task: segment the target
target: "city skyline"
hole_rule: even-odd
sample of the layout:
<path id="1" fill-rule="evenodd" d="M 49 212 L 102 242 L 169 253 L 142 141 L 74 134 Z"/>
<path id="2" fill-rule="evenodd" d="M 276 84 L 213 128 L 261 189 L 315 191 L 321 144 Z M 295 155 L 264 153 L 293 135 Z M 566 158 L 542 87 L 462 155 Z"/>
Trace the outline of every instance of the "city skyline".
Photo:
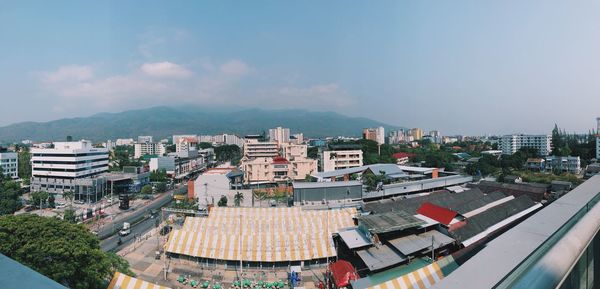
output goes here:
<path id="1" fill-rule="evenodd" d="M 392 125 L 440 130 L 444 134 L 474 135 L 520 133 L 549 133 L 555 123 L 569 132 L 585 133 L 594 127 L 600 99 L 595 96 L 600 89 L 595 77 L 600 73 L 600 62 L 595 52 L 600 48 L 595 32 L 600 23 L 595 14 L 599 3 L 520 2 L 482 3 L 464 1 L 455 3 L 409 3 L 401 2 L 355 3 L 341 7 L 340 2 L 321 2 L 290 3 L 265 2 L 261 5 L 233 2 L 178 4 L 149 2 L 140 11 L 137 3 L 76 3 L 56 2 L 42 11 L 24 3 L 3 3 L 0 15 L 0 35 L 5 43 L 0 76 L 3 81 L 0 91 L 4 104 L 0 108 L 0 126 L 26 121 L 42 121 L 165 105 L 234 106 L 273 109 L 301 108 L 322 111 L 331 110 L 345 115 L 366 117 Z"/>

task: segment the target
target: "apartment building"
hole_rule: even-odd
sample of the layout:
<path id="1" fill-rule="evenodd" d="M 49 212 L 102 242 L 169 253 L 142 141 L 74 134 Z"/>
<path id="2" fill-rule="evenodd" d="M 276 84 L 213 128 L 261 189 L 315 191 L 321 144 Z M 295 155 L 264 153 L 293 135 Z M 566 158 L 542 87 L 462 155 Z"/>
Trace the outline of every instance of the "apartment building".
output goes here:
<path id="1" fill-rule="evenodd" d="M 576 156 L 569 156 L 563 157 L 553 156 L 549 156 L 545 158 L 544 167 L 546 171 L 551 172 L 557 171 L 560 172 L 566 172 L 575 174 L 579 174 L 581 171 L 580 161 L 580 157 Z"/>
<path id="2" fill-rule="evenodd" d="M 423 137 L 424 133 L 422 129 L 418 128 L 412 128 L 411 130 L 410 128 L 409 134 L 413 139 L 414 141 L 421 140 Z"/>
<path id="3" fill-rule="evenodd" d="M 83 140 L 76 142 L 55 142 L 53 148 L 31 148 L 31 155 L 32 172 L 31 187 L 31 191 L 46 191 L 52 194 L 61 194 L 66 191 L 75 191 L 75 199 L 79 199 L 91 202 L 95 202 L 104 195 L 106 188 L 106 180 L 99 176 L 108 171 L 109 165 L 109 151 L 105 148 L 94 148 L 90 141 Z"/>
<path id="4" fill-rule="evenodd" d="M 134 139 L 130 138 L 126 139 L 117 139 L 115 143 L 116 146 L 120 146 L 133 145 L 135 143 Z"/>
<path id="5" fill-rule="evenodd" d="M 272 142 L 278 143 L 278 144 L 291 142 L 290 141 L 290 129 L 288 128 L 276 127 L 278 128 L 269 129 L 269 140 Z"/>
<path id="6" fill-rule="evenodd" d="M 138 136 L 137 141 L 137 143 L 152 143 L 153 141 L 153 137 L 151 136 Z"/>
<path id="7" fill-rule="evenodd" d="M 597 120 L 597 132 L 598 134 L 596 140 L 596 159 L 600 160 L 600 117 L 598 117 Z"/>
<path id="8" fill-rule="evenodd" d="M 321 166 L 323 172 L 332 171 L 342 169 L 350 168 L 359 167 L 363 165 L 363 152 L 359 149 L 354 150 L 339 150 L 323 151 L 321 158 Z"/>
<path id="9" fill-rule="evenodd" d="M 198 138 L 196 137 L 180 137 L 182 138 L 177 138 L 177 142 L 175 142 L 176 147 L 176 151 L 177 153 L 184 152 L 188 152 L 194 150 L 196 150 L 196 147 L 198 143 Z"/>
<path id="10" fill-rule="evenodd" d="M 380 145 L 385 143 L 385 130 L 382 126 L 377 128 L 367 128 L 363 129 L 363 139 L 371 140 L 375 141 Z"/>
<path id="11" fill-rule="evenodd" d="M 146 155 L 155 155 L 162 156 L 167 153 L 166 152 L 166 144 L 161 143 L 144 142 L 140 143 L 136 143 L 134 146 L 134 158 L 138 159 Z"/>
<path id="12" fill-rule="evenodd" d="M 207 164 L 205 161 L 205 156 L 196 150 L 192 150 L 185 152 L 170 153 L 166 156 L 161 156 L 150 159 L 149 165 L 150 171 L 155 171 L 160 169 L 164 169 L 168 175 L 176 179 L 180 179 L 185 177 L 191 173 L 200 171 L 206 168 Z"/>
<path id="13" fill-rule="evenodd" d="M 277 142 L 260 142 L 257 137 L 252 137 L 248 136 L 244 145 L 243 152 L 245 157 L 249 158 L 268 157 L 274 157 L 279 156 L 279 146 Z"/>
<path id="14" fill-rule="evenodd" d="M 542 156 L 546 156 L 550 154 L 552 150 L 551 145 L 551 135 L 532 135 L 514 134 L 512 135 L 506 135 L 501 138 L 498 144 L 500 149 L 504 155 L 512 155 L 520 149 L 525 147 L 537 149 L 539 154 Z"/>
<path id="15" fill-rule="evenodd" d="M 199 142 L 204 142 L 219 146 L 220 145 L 236 145 L 241 148 L 243 147 L 245 139 L 233 134 L 220 134 L 218 135 L 200 135 L 198 138 Z"/>
<path id="16" fill-rule="evenodd" d="M 15 152 L 0 152 L 0 163 L 1 173 L 5 176 L 9 177 L 13 179 L 18 179 L 18 154 Z"/>

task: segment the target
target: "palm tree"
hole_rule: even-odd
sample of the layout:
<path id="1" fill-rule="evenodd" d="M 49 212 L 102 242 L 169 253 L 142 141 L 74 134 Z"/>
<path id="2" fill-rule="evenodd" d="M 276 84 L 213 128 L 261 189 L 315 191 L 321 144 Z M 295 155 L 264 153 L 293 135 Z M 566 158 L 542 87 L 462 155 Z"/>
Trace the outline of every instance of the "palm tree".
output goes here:
<path id="1" fill-rule="evenodd" d="M 234 203 L 236 207 L 239 207 L 243 201 L 244 199 L 244 195 L 238 191 L 234 196 Z"/>
<path id="2" fill-rule="evenodd" d="M 63 192 L 63 197 L 68 200 L 70 201 L 70 206 L 72 207 L 74 196 L 74 191 L 70 190 Z"/>

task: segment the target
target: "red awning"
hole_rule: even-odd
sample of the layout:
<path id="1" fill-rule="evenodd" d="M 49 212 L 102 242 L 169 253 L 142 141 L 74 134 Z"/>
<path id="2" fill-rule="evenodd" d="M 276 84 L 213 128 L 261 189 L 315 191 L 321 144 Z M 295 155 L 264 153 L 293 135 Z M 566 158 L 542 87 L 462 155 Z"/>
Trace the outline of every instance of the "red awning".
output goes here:
<path id="1" fill-rule="evenodd" d="M 330 265 L 330 270 L 336 286 L 339 288 L 341 287 L 345 287 L 349 285 L 351 280 L 358 280 L 358 275 L 355 269 L 352 264 L 344 260 L 340 260 L 331 264 Z"/>
<path id="2" fill-rule="evenodd" d="M 458 213 L 443 207 L 438 206 L 431 203 L 427 202 L 422 204 L 420 208 L 416 212 L 420 214 L 435 220 L 445 225 L 449 225 L 450 223 Z"/>

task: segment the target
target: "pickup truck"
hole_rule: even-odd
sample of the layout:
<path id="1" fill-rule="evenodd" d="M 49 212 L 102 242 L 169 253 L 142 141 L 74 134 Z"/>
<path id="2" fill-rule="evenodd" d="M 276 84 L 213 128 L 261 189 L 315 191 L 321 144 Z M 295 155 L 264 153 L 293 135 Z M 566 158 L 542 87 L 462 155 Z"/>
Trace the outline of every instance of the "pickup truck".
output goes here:
<path id="1" fill-rule="evenodd" d="M 119 235 L 122 236 L 126 236 L 130 234 L 131 232 L 130 223 L 126 222 L 123 223 L 123 228 L 119 231 Z"/>

